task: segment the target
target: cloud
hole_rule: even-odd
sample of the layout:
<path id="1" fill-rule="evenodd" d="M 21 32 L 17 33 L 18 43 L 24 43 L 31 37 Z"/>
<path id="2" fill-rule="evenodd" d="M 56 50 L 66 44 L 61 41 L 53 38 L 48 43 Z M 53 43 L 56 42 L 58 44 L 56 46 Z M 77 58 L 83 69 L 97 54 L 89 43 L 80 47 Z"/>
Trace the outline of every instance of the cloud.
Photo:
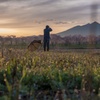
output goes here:
<path id="1" fill-rule="evenodd" d="M 48 23 L 51 22 L 53 24 L 67 24 L 68 21 L 78 20 L 82 20 L 83 17 L 85 17 L 89 16 L 90 12 L 90 7 L 91 3 L 90 0 L 86 1 L 88 0 L 40 0 L 42 1 L 34 0 L 0 0 L 0 20 L 5 19 L 10 19 L 12 20 L 11 23 L 3 23 L 5 24 L 0 23 L 0 27 L 4 27 L 19 28 L 27 28 L 42 24 Z M 99 11 L 100 13 L 100 10 Z"/>
<path id="2" fill-rule="evenodd" d="M 56 22 L 54 23 L 56 24 L 68 24 L 68 22 L 60 21 Z"/>
<path id="3" fill-rule="evenodd" d="M 35 6 L 45 6 L 53 4 L 59 2 L 61 0 L 45 0 L 39 3 L 36 3 Z"/>
<path id="4" fill-rule="evenodd" d="M 10 0 L 0 0 L 0 2 L 8 2 Z"/>

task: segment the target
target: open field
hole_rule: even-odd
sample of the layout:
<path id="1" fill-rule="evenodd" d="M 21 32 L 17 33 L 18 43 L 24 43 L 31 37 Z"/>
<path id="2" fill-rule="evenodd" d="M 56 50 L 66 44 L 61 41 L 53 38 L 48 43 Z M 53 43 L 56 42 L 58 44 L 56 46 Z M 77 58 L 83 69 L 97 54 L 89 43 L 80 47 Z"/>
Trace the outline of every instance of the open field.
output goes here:
<path id="1" fill-rule="evenodd" d="M 7 51 L 3 52 L 5 53 L 3 58 L 0 58 L 0 93 L 1 97 L 0 100 L 100 100 L 100 51 L 96 49 L 97 50 L 80 50 L 76 50 L 70 49 L 68 50 L 58 50 L 47 52 L 37 51 L 39 52 L 28 52 L 24 50 L 19 50 L 15 51 L 13 50 L 9 52 Z"/>

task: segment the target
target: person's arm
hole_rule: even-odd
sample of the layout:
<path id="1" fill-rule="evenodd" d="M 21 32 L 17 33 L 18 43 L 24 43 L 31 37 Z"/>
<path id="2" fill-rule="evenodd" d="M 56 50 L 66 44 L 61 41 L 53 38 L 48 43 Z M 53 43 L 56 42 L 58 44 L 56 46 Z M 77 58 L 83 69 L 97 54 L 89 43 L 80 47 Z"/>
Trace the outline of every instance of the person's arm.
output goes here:
<path id="1" fill-rule="evenodd" d="M 50 27 L 49 30 L 49 31 L 53 31 Z"/>
<path id="2" fill-rule="evenodd" d="M 50 33 L 52 31 L 51 27 L 50 29 L 49 27 L 49 31 Z M 49 39 L 50 38 L 51 40 L 50 34 L 49 32 Z"/>

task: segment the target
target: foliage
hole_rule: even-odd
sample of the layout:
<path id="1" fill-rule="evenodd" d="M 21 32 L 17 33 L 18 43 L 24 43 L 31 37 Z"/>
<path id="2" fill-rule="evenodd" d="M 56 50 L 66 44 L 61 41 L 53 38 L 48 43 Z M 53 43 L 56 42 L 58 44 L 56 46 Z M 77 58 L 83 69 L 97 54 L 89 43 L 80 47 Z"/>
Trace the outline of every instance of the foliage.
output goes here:
<path id="1" fill-rule="evenodd" d="M 31 53 L 29 52 L 16 51 L 15 54 L 8 59 L 7 56 L 4 59 L 0 65 L 3 65 L 1 66 L 0 75 L 0 90 L 4 91 L 7 95 L 9 99 L 10 100 L 18 100 L 19 96 L 22 98 L 26 97 L 27 98 L 39 98 L 40 94 L 44 95 L 44 97 L 47 95 L 51 95 L 49 96 L 54 97 L 56 91 L 61 90 L 61 91 L 65 89 L 67 97 L 71 99 L 71 95 L 75 96 L 78 95 L 80 96 L 80 92 L 84 93 L 83 92 L 83 91 L 88 92 L 90 92 L 90 94 L 94 94 L 99 95 L 100 81 L 100 56 L 95 53 L 85 52 L 55 52 L 35 52 Z"/>

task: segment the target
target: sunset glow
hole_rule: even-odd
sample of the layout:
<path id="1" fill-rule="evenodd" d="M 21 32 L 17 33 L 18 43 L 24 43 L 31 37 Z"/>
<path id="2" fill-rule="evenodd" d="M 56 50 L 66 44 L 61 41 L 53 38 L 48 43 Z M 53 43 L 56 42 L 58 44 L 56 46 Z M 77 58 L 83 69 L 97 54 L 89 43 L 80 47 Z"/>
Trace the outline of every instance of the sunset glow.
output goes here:
<path id="1" fill-rule="evenodd" d="M 83 25 L 91 22 L 90 17 L 91 4 L 94 2 L 97 2 L 97 4 L 100 4 L 100 1 L 98 0 L 60 0 L 40 0 L 42 1 L 34 0 L 1 0 L 0 3 L 0 35 L 12 35 L 21 36 L 38 35 L 42 35 L 43 33 L 43 29 L 44 29 L 46 25 L 51 25 L 49 26 L 53 28 L 53 32 L 50 34 L 55 34 L 68 29 L 77 25 Z M 100 22 L 100 5 L 98 8 L 98 16 L 97 21 Z"/>
<path id="2" fill-rule="evenodd" d="M 8 28 L 0 28 L 0 35 L 7 35 L 12 34 L 16 32 L 16 30 Z"/>

